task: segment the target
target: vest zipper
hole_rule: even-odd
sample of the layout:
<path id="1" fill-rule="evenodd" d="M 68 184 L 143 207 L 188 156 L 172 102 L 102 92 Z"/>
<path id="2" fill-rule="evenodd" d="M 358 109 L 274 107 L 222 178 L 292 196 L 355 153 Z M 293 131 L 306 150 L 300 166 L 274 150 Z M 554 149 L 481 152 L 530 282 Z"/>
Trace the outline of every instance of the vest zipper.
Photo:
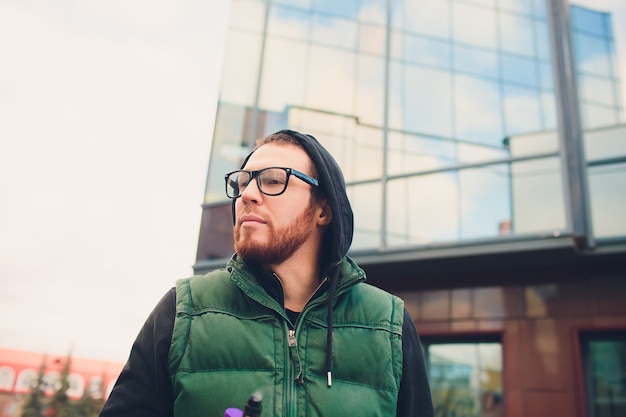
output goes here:
<path id="1" fill-rule="evenodd" d="M 294 368 L 294 380 L 299 384 L 303 384 L 302 370 L 302 366 L 300 358 L 294 329 L 288 329 L 288 344 L 291 358 Z"/>

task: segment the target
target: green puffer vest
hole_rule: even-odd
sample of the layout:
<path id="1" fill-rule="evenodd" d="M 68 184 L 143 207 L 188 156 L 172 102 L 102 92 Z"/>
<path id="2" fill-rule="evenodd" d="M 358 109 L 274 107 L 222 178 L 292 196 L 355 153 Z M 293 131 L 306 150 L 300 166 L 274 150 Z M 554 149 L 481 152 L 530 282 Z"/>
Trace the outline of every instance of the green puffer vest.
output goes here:
<path id="1" fill-rule="evenodd" d="M 228 407 L 243 408 L 243 404 L 252 393 L 261 392 L 263 399 L 263 417 L 338 416 L 395 416 L 397 399 L 402 370 L 402 345 L 403 301 L 364 282 L 364 272 L 346 256 L 343 261 L 334 310 L 332 387 L 328 388 L 325 366 L 327 315 L 327 291 L 322 291 L 309 302 L 299 317 L 290 347 L 290 323 L 282 306 L 266 292 L 235 257 L 229 262 L 228 269 L 177 281 L 177 310 L 169 359 L 176 417 L 222 417 Z"/>

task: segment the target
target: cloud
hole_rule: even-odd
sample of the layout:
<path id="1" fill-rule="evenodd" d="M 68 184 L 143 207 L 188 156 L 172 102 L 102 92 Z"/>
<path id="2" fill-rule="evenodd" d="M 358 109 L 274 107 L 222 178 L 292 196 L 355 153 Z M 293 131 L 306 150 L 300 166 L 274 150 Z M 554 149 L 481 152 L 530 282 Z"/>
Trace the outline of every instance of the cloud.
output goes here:
<path id="1" fill-rule="evenodd" d="M 147 2 L 82 2 L 72 5 L 52 3 L 40 8 L 23 4 L 0 4 L 0 164 L 0 315 L 0 339 L 5 347 L 65 354 L 72 344 L 75 355 L 124 361 L 134 338 L 151 309 L 176 279 L 191 274 L 194 260 L 225 34 L 228 7 L 217 0 L 205 3 L 166 4 L 164 9 Z"/>

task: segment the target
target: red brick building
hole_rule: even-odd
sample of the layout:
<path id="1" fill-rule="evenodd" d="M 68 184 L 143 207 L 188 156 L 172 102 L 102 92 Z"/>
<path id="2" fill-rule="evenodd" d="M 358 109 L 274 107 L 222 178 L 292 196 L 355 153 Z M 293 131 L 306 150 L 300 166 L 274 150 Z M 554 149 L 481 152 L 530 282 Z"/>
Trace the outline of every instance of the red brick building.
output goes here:
<path id="1" fill-rule="evenodd" d="M 50 395 L 54 392 L 66 362 L 67 356 L 15 350 L 0 349 L 0 417 L 14 417 L 20 415 L 22 401 L 29 392 L 33 383 L 37 380 L 40 368 L 44 365 L 44 372 L 45 394 Z M 111 390 L 124 364 L 123 363 L 73 357 L 72 355 L 68 379 L 70 387 L 67 392 L 68 396 L 73 399 L 79 399 L 88 389 L 95 398 L 107 397 Z"/>

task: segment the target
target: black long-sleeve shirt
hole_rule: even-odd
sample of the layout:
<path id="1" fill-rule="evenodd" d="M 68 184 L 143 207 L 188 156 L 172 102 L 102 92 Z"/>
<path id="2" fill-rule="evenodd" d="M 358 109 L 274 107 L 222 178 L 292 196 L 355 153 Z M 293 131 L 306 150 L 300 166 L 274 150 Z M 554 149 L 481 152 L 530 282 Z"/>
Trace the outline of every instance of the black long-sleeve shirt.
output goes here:
<path id="1" fill-rule="evenodd" d="M 173 287 L 159 302 L 149 316 L 140 331 L 132 347 L 128 360 L 119 377 L 115 386 L 101 412 L 99 417 L 173 417 L 173 398 L 168 359 L 175 317 L 176 292 Z M 403 369 L 398 398 L 397 417 L 433 417 L 433 409 L 430 391 L 426 373 L 424 356 L 420 340 L 411 317 L 405 309 L 402 339 L 403 361 Z"/>

